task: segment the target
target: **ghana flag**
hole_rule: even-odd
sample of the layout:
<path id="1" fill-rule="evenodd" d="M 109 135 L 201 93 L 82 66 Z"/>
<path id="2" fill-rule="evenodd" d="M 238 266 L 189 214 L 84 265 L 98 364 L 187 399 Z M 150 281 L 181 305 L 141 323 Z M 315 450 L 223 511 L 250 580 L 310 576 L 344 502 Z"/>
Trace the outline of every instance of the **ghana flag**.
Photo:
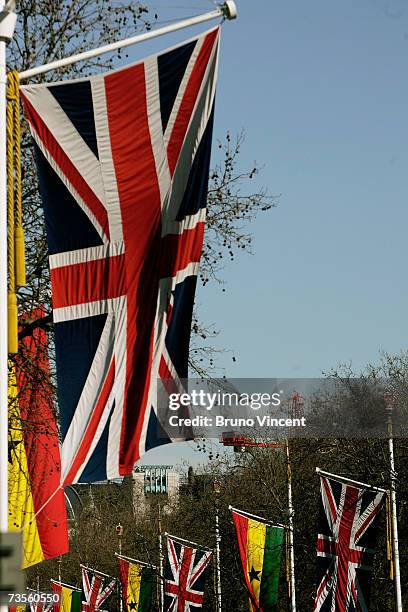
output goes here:
<path id="1" fill-rule="evenodd" d="M 81 590 L 69 585 L 60 582 L 52 581 L 51 580 L 53 592 L 60 595 L 60 600 L 58 604 L 54 604 L 53 612 L 81 612 L 81 604 L 82 594 Z"/>
<path id="2" fill-rule="evenodd" d="M 132 560 L 118 556 L 123 601 L 124 603 L 124 611 L 145 612 L 149 612 L 155 609 L 154 603 L 154 599 L 156 591 L 156 579 L 153 566 L 144 563 L 136 560 Z"/>
<path id="3" fill-rule="evenodd" d="M 38 325 L 34 330 L 20 341 L 18 354 L 9 365 L 9 440 L 8 453 L 9 509 L 8 523 L 9 531 L 23 531 L 23 568 L 69 552 L 67 518 L 64 493 L 60 486 L 60 454 L 58 432 L 54 411 L 54 396 L 49 372 L 48 349 L 46 332 Z M 24 317 L 29 328 L 31 322 L 38 323 L 44 316 L 42 309 L 36 309 L 31 315 Z"/>
<path id="4" fill-rule="evenodd" d="M 275 610 L 277 606 L 280 569 L 285 526 L 276 526 L 265 522 L 262 518 L 247 514 L 235 508 L 231 508 L 236 531 L 245 580 L 250 596 L 250 611 L 255 612 L 267 612 Z"/>

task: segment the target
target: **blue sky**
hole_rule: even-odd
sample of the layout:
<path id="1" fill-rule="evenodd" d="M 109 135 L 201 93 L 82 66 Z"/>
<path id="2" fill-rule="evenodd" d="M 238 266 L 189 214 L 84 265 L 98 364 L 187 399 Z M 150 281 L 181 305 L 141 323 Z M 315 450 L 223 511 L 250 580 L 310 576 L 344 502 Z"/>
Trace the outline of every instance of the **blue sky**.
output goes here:
<path id="1" fill-rule="evenodd" d="M 244 129 L 247 137 L 241 155 L 242 167 L 249 167 L 255 160 L 264 167 L 259 182 L 275 194 L 281 194 L 278 207 L 262 216 L 249 227 L 254 237 L 254 256 L 242 255 L 232 263 L 227 263 L 223 275 L 227 282 L 225 294 L 215 285 L 199 289 L 197 299 L 203 319 L 221 329 L 218 345 L 233 350 L 237 360 L 234 364 L 228 352 L 219 359 L 229 377 L 315 377 L 341 363 L 351 361 L 356 370 L 378 360 L 380 349 L 392 353 L 406 348 L 406 321 L 408 309 L 408 286 L 406 280 L 408 201 L 408 87 L 407 70 L 408 48 L 408 5 L 402 0 L 342 0 L 341 4 L 318 0 L 307 3 L 300 0 L 240 0 L 238 20 L 223 25 L 221 61 L 217 99 L 215 138 Z M 161 21 L 212 9 L 212 2 L 177 0 L 173 4 L 186 6 L 182 9 L 171 8 L 172 2 L 153 2 Z M 193 35 L 197 30 L 189 30 L 131 50 L 130 59 L 136 59 Z"/>

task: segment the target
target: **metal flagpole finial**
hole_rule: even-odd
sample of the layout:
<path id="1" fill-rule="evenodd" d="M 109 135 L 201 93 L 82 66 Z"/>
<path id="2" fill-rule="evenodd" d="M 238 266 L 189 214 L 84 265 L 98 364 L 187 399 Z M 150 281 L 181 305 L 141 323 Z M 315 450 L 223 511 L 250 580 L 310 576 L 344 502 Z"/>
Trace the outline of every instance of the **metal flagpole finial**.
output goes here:
<path id="1" fill-rule="evenodd" d="M 219 7 L 222 11 L 225 18 L 229 20 L 236 19 L 238 14 L 237 8 L 235 3 L 234 0 L 227 0 L 224 4 Z"/>

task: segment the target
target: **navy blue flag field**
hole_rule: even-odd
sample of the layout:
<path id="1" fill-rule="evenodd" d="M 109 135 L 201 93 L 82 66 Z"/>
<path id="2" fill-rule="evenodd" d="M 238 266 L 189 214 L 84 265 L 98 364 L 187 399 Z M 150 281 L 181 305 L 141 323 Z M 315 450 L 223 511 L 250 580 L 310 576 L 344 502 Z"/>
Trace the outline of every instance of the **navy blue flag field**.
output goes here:
<path id="1" fill-rule="evenodd" d="M 164 579 L 164 612 L 174 612 L 181 610 L 186 612 L 193 611 L 203 606 L 205 582 L 208 571 L 209 565 L 212 555 L 211 551 L 188 546 L 186 543 L 178 541 L 169 536 L 167 538 L 167 561 L 165 566 Z"/>
<path id="2" fill-rule="evenodd" d="M 334 610 L 338 612 L 357 612 L 369 610 L 369 604 L 371 573 L 375 547 L 379 514 L 383 505 L 385 493 L 348 484 L 321 475 L 321 502 L 317 546 L 317 591 L 314 610 L 321 612 L 328 612 Z"/>
<path id="3" fill-rule="evenodd" d="M 220 31 L 217 27 L 186 43 L 138 63 L 103 75 L 72 81 L 22 87 L 21 94 L 35 144 L 40 189 L 43 202 L 48 241 L 56 351 L 58 395 L 62 440 L 62 483 L 91 482 L 130 474 L 136 461 L 150 448 L 172 441 L 157 424 L 157 379 L 169 380 L 172 390 L 182 390 L 180 379 L 186 378 L 193 304 L 204 233 Z"/>

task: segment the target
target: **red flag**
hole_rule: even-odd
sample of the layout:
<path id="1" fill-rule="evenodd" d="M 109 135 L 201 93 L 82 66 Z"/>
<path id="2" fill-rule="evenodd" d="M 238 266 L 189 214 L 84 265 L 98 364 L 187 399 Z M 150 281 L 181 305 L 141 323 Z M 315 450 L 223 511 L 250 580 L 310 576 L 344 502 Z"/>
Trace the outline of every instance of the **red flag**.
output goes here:
<path id="1" fill-rule="evenodd" d="M 23 567 L 28 567 L 42 561 L 65 553 L 69 551 L 66 507 L 63 489 L 60 488 L 60 454 L 58 432 L 55 415 L 53 393 L 49 369 L 47 336 L 43 329 L 37 328 L 32 335 L 21 340 L 18 357 L 10 372 L 9 395 L 10 434 L 9 445 L 9 530 L 14 531 L 23 530 Z M 32 318 L 37 319 L 44 316 L 43 310 L 39 309 L 32 313 Z"/>

